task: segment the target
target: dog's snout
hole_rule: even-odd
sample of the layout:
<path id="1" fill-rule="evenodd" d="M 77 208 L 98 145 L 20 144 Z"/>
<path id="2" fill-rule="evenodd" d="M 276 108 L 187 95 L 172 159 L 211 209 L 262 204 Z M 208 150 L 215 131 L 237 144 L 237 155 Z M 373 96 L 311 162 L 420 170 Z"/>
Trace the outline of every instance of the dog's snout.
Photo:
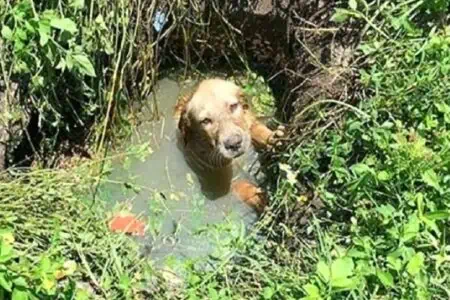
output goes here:
<path id="1" fill-rule="evenodd" d="M 239 150 L 241 148 L 243 140 L 241 135 L 237 134 L 235 134 L 228 137 L 228 138 L 224 140 L 224 145 L 225 149 L 235 151 Z"/>

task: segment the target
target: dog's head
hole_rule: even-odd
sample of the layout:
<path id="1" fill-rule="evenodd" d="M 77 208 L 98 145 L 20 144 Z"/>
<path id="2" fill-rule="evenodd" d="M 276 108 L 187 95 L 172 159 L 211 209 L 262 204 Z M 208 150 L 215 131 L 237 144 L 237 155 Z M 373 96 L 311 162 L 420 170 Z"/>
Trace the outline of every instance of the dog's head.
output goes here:
<path id="1" fill-rule="evenodd" d="M 219 79 L 211 79 L 202 81 L 190 99 L 183 104 L 179 124 L 179 128 L 185 142 L 202 160 L 206 161 L 209 165 L 219 167 L 224 164 L 228 163 L 233 159 L 240 156 L 250 147 L 251 141 L 249 129 L 249 125 L 245 117 L 247 107 L 242 100 L 242 91 L 233 83 Z"/>

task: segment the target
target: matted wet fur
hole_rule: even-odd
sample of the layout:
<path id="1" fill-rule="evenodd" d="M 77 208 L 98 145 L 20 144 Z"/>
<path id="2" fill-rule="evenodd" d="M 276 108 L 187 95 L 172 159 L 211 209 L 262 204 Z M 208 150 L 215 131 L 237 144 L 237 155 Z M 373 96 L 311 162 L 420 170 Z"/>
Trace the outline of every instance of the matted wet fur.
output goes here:
<path id="1" fill-rule="evenodd" d="M 244 100 L 242 90 L 232 82 L 217 78 L 202 81 L 193 93 L 179 100 L 175 108 L 175 116 L 178 121 L 179 134 L 178 143 L 184 154 L 187 161 L 198 177 L 203 191 L 208 198 L 215 199 L 227 194 L 233 185 L 232 190 L 236 196 L 254 208 L 257 212 L 262 212 L 266 203 L 265 198 L 259 188 L 245 180 L 233 181 L 232 162 L 240 157 L 250 148 L 251 144 L 258 148 L 271 148 L 279 137 L 283 135 L 282 127 L 273 131 L 257 120 Z"/>

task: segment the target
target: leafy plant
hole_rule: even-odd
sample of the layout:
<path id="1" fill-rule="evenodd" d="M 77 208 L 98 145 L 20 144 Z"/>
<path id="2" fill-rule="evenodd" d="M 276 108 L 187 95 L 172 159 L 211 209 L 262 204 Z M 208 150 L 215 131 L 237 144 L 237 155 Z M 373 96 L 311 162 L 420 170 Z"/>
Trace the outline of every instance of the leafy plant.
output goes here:
<path id="1" fill-rule="evenodd" d="M 246 72 L 244 75 L 231 78 L 233 80 L 239 85 L 243 88 L 243 92 L 248 99 L 248 101 L 253 110 L 258 116 L 263 116 L 268 117 L 274 115 L 276 107 L 275 106 L 275 99 L 272 92 L 270 88 L 262 76 L 258 76 L 256 73 L 250 72 Z"/>
<path id="2" fill-rule="evenodd" d="M 449 254 L 448 226 L 450 207 L 448 196 L 450 189 L 448 172 L 450 143 L 448 108 L 450 91 L 447 83 L 450 71 L 448 28 L 441 21 L 441 15 L 448 12 L 448 1 L 399 1 L 373 2 L 347 0 L 332 19 L 337 22 L 360 22 L 366 26 L 366 35 L 358 50 L 360 57 L 366 58 L 366 63 L 359 73 L 365 92 L 357 107 L 345 106 L 349 109 L 342 119 L 336 120 L 334 115 L 329 115 L 330 123 L 303 138 L 292 136 L 290 144 L 277 163 L 279 171 L 273 198 L 275 215 L 269 215 L 262 227 L 268 238 L 263 245 L 248 244 L 238 259 L 215 271 L 208 283 L 232 289 L 232 293 L 243 298 L 255 298 L 255 290 L 262 297 L 277 299 L 448 299 L 450 282 L 446 275 L 450 270 L 447 261 Z M 305 223 L 303 215 L 320 199 L 325 207 L 320 210 L 313 210 L 313 215 Z M 324 110 L 308 110 L 310 119 L 327 117 Z"/>
<path id="3" fill-rule="evenodd" d="M 128 237 L 110 232 L 107 226 L 108 216 L 105 211 L 104 203 L 91 203 L 88 195 L 89 187 L 97 178 L 88 171 L 93 167 L 88 163 L 72 169 L 71 174 L 63 170 L 36 170 L 23 174 L 18 172 L 14 180 L 5 180 L 0 183 L 0 252 L 0 291 L 4 299 L 36 299 L 47 298 L 58 299 L 62 298 L 87 299 L 94 297 L 118 299 L 134 299 L 146 294 L 147 288 L 153 289 L 151 281 L 156 280 L 156 275 L 149 264 L 139 258 L 140 253 L 138 245 Z M 159 293 L 157 288 L 154 293 Z"/>
<path id="4" fill-rule="evenodd" d="M 108 130 L 111 124 L 126 122 L 125 114 L 120 112 L 136 99 L 125 96 L 137 93 L 148 94 L 151 84 L 147 77 L 157 69 L 152 61 L 153 57 L 147 53 L 145 57 L 135 51 L 138 47 L 136 40 L 141 24 L 136 22 L 135 15 L 147 2 L 119 2 L 73 0 L 46 1 L 21 0 L 19 1 L 5 1 L 0 12 L 1 62 L 1 74 L 6 82 L 17 83 L 21 92 L 21 98 L 14 101 L 15 109 L 19 108 L 24 114 L 37 116 L 39 132 L 43 133 L 42 153 L 54 151 L 60 145 L 56 141 L 65 140 L 84 142 L 75 139 L 84 139 L 91 130 L 96 138 L 91 140 L 102 146 L 106 137 L 113 132 Z M 129 61 L 139 61 L 147 66 L 150 61 L 151 68 L 143 74 L 139 69 L 141 65 L 135 64 L 131 67 Z M 132 76 L 142 84 L 133 86 L 125 82 Z M 18 116 L 15 121 L 21 121 L 24 117 Z M 155 8 L 147 12 L 151 17 Z M 140 41 L 146 44 L 144 36 Z M 34 145 L 38 151 L 39 145 Z"/>

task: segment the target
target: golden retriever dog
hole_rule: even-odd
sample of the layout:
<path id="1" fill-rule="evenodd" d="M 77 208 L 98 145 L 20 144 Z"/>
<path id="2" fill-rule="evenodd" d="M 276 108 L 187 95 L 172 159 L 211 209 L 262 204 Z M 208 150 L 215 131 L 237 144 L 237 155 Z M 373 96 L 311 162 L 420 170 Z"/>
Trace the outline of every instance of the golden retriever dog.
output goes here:
<path id="1" fill-rule="evenodd" d="M 265 205 L 264 197 L 259 188 L 245 180 L 238 180 L 233 182 L 233 166 L 232 162 L 240 157 L 253 145 L 257 148 L 271 148 L 283 134 L 283 127 L 273 131 L 257 120 L 245 102 L 241 89 L 232 82 L 220 79 L 208 79 L 201 82 L 191 95 L 180 100 L 175 107 L 175 116 L 178 121 L 179 145 L 183 152 L 188 163 L 197 175 L 204 193 L 211 199 L 215 199 L 226 194 L 231 190 L 242 200 L 260 213 Z"/>

